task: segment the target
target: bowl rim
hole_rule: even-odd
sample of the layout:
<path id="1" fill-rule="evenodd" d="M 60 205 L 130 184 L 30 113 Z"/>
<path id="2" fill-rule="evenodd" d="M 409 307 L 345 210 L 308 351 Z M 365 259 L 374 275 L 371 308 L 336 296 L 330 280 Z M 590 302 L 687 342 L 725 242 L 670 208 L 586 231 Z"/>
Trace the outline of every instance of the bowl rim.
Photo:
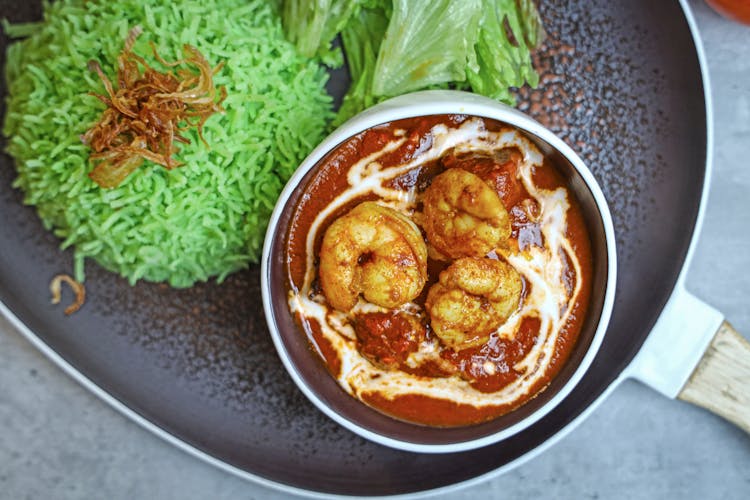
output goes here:
<path id="1" fill-rule="evenodd" d="M 286 370 L 302 393 L 321 411 L 340 425 L 368 440 L 399 450 L 424 453 L 445 453 L 466 451 L 493 444 L 520 432 L 541 419 L 564 400 L 587 372 L 603 341 L 612 314 L 617 278 L 616 243 L 612 217 L 605 197 L 595 177 L 575 151 L 556 135 L 531 117 L 510 106 L 480 95 L 457 90 L 430 90 L 415 92 L 392 98 L 365 110 L 341 125 L 320 143 L 300 164 L 283 189 L 274 207 L 265 236 L 261 260 L 261 292 L 266 322 L 277 352 Z M 597 207 L 604 231 L 607 261 L 606 268 L 606 283 L 600 316 L 593 336 L 584 356 L 567 382 L 543 405 L 521 420 L 496 432 L 473 439 L 451 443 L 430 444 L 410 442 L 376 433 L 341 415 L 325 403 L 300 375 L 295 364 L 288 354 L 275 316 L 270 292 L 271 248 L 276 237 L 279 221 L 290 198 L 302 180 L 329 152 L 354 135 L 381 124 L 402 119 L 439 114 L 462 114 L 493 119 L 506 123 L 539 138 L 553 148 L 572 165 L 588 188 Z"/>

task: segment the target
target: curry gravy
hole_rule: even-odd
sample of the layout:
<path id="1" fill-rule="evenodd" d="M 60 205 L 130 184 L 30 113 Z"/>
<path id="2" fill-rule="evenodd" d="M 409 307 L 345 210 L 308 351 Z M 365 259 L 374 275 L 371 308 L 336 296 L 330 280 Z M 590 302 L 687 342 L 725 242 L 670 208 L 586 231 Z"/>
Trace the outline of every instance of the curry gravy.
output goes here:
<path id="1" fill-rule="evenodd" d="M 518 130 L 493 120 L 462 115 L 437 115 L 396 121 L 368 129 L 339 145 L 320 162 L 293 213 L 286 240 L 289 306 L 300 327 L 341 387 L 358 399 L 395 418 L 432 426 L 461 426 L 485 421 L 509 412 L 540 393 L 566 362 L 582 327 L 591 291 L 592 258 L 589 238 L 581 210 L 555 166 Z M 393 311 L 360 300 L 348 314 L 329 307 L 318 283 L 317 266 L 322 237 L 329 224 L 363 201 L 374 200 L 417 220 L 421 209 L 421 195 L 434 177 L 449 168 L 462 168 L 479 176 L 497 192 L 510 217 L 512 231 L 507 247 L 492 251 L 485 257 L 504 260 L 520 272 L 524 285 L 520 308 L 481 345 L 456 351 L 443 346 L 430 328 L 424 305 L 427 292 L 450 262 L 428 259 L 428 281 L 419 297 Z M 415 330 L 415 323 L 425 328 Z"/>

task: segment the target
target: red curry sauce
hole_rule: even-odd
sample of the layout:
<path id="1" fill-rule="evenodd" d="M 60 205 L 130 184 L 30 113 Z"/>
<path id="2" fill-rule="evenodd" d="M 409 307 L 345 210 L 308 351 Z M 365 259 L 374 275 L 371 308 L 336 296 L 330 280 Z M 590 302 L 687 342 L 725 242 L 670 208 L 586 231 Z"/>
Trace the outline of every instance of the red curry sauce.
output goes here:
<path id="1" fill-rule="evenodd" d="M 378 367 L 429 377 L 457 376 L 469 381 L 476 390 L 489 393 L 499 390 L 520 376 L 512 367 L 525 356 L 534 345 L 539 327 L 539 319 L 525 317 L 512 341 L 493 334 L 486 344 L 457 351 L 442 349 L 439 362 L 430 362 L 415 368 L 404 363 L 409 354 L 417 349 L 421 341 L 435 337 L 426 321 L 419 324 L 388 313 L 370 313 L 353 319 L 360 354 Z M 558 336 L 552 361 L 544 373 L 531 389 L 509 405 L 479 407 L 415 394 L 397 396 L 391 399 L 376 393 L 366 393 L 361 396 L 366 403 L 396 418 L 432 426 L 455 426 L 472 424 L 498 417 L 520 406 L 543 390 L 562 368 L 574 347 L 585 318 L 591 290 L 592 261 L 590 240 L 580 206 L 557 169 L 546 158 L 543 167 L 534 169 L 533 178 L 535 185 L 547 189 L 566 188 L 568 203 L 566 236 L 571 243 L 581 267 L 582 286 L 568 319 Z M 408 137 L 403 145 L 377 160 L 385 167 L 404 163 L 432 145 L 431 128 L 437 124 L 457 127 L 471 117 L 463 115 L 437 115 L 402 120 L 377 126 L 348 139 L 320 162 L 312 179 L 303 187 L 305 194 L 294 209 L 286 242 L 289 285 L 291 290 L 298 291 L 304 280 L 306 261 L 306 238 L 314 219 L 334 199 L 349 187 L 346 176 L 350 167 L 363 157 L 377 151 L 394 138 L 394 131 L 399 129 Z M 422 192 L 428 187 L 432 179 L 448 168 L 462 168 L 476 174 L 497 191 L 512 220 L 511 244 L 522 250 L 531 245 L 541 245 L 543 238 L 538 225 L 528 217 L 539 207 L 516 176 L 520 154 L 517 149 L 507 148 L 491 154 L 479 153 L 448 154 L 391 181 L 391 187 Z M 342 366 L 336 351 L 322 334 L 317 322 L 297 316 L 297 320 L 333 376 L 337 377 Z M 428 281 L 415 303 L 423 307 L 428 289 L 450 263 L 428 259 Z M 325 229 L 337 218 L 370 196 L 353 201 L 327 219 L 318 233 L 314 248 L 317 256 Z M 569 292 L 575 285 L 576 273 L 568 266 L 564 277 Z M 494 120 L 484 119 L 485 127 L 492 132 L 506 126 Z M 488 361 L 495 367 L 488 372 L 485 368 Z"/>

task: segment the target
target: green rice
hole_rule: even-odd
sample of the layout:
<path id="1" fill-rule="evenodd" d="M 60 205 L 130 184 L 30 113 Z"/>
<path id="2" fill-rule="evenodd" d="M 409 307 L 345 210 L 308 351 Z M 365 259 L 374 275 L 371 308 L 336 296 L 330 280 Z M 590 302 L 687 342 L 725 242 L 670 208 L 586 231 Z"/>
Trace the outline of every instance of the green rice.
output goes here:
<path id="1" fill-rule="evenodd" d="M 5 27 L 11 36 L 30 36 L 8 48 L 6 70 L 9 93 L 3 132 L 8 139 L 7 151 L 15 158 L 18 174 L 13 186 L 23 189 L 25 203 L 35 206 L 44 225 L 62 239 L 62 248 L 74 248 L 76 280 L 84 280 L 83 263 L 88 256 L 134 283 L 140 279 L 167 282 L 181 288 L 216 275 L 218 280 L 258 259 L 267 222 L 284 182 L 320 139 L 332 115 L 332 102 L 324 88 L 327 75 L 315 62 L 302 57 L 284 37 L 275 4 L 262 0 L 207 0 L 174 2 L 167 0 L 81 1 L 64 0 L 45 5 L 45 19 L 41 24 Z M 97 75 L 87 70 L 87 60 L 96 59 L 113 82 L 116 74 L 114 65 L 129 30 L 138 24 L 144 29 L 133 50 L 159 69 L 148 44 L 151 39 L 164 59 L 179 60 L 185 42 L 198 48 L 213 66 L 224 60 L 225 66 L 214 78 L 215 86 L 226 86 L 225 113 L 211 116 L 203 131 L 210 148 L 206 148 L 193 128 L 186 135 L 192 141 L 175 156 L 186 165 L 170 171 L 146 162 L 115 189 L 103 189 L 90 180 L 89 148 L 79 138 L 98 119 L 105 107 L 87 92 L 106 93 Z"/>

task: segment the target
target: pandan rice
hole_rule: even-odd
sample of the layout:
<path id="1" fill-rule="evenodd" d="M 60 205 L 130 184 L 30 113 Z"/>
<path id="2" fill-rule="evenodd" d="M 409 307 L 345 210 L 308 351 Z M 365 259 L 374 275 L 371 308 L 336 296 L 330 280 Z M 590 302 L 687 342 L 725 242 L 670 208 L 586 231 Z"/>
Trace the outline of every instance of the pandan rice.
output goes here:
<path id="1" fill-rule="evenodd" d="M 4 130 L 8 153 L 15 158 L 18 175 L 13 185 L 23 190 L 25 203 L 35 206 L 44 226 L 62 239 L 62 248 L 74 248 L 76 280 L 84 281 L 84 259 L 90 257 L 106 268 L 122 275 L 134 284 L 137 280 L 166 281 L 174 287 L 186 287 L 214 276 L 220 281 L 232 272 L 258 260 L 269 215 L 284 183 L 309 151 L 319 142 L 332 115 L 332 102 L 324 87 L 328 75 L 313 61 L 300 56 L 284 36 L 274 3 L 263 0 L 209 0 L 172 2 L 168 0 L 81 1 L 63 0 L 46 5 L 43 23 L 4 27 L 9 36 L 28 37 L 8 47 L 6 69 L 8 92 Z M 133 50 L 155 67 L 161 67 L 153 58 L 149 40 L 165 60 L 180 60 L 184 43 L 196 47 L 213 67 L 223 61 L 225 66 L 214 77 L 215 86 L 226 86 L 225 113 L 211 116 L 202 130 L 210 149 L 203 144 L 194 128 L 185 133 L 191 144 L 180 144 L 176 158 L 186 165 L 171 170 L 146 162 L 114 189 L 102 189 L 90 179 L 89 149 L 80 138 L 97 120 L 106 106 L 88 93 L 106 94 L 100 78 L 86 68 L 89 60 L 97 60 L 110 79 L 116 79 L 114 66 L 129 30 L 138 24 L 144 29 Z"/>

